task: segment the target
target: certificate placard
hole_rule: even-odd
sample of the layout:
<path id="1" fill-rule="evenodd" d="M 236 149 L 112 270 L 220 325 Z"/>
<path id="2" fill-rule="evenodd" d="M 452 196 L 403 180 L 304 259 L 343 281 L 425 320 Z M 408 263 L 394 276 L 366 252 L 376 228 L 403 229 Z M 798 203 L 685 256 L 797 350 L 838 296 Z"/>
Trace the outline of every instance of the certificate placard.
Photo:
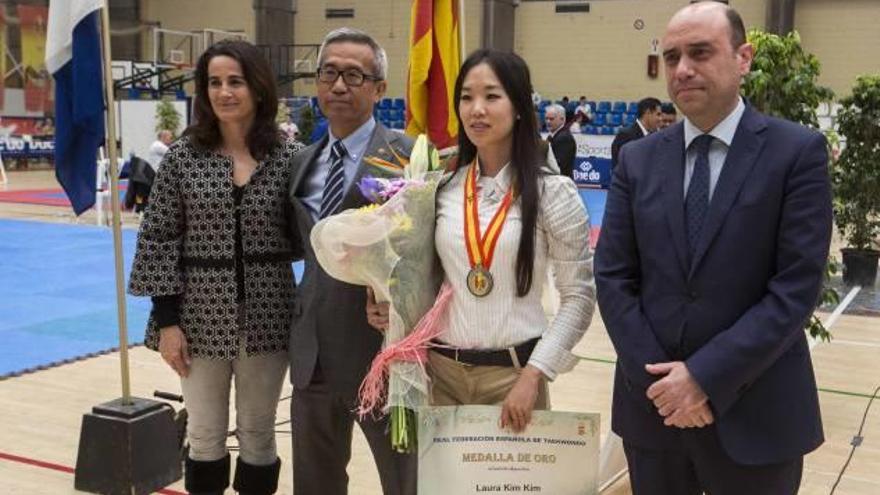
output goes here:
<path id="1" fill-rule="evenodd" d="M 539 493 L 550 495 L 592 495 L 597 493 L 597 477 L 599 450 L 599 414 L 552 411 L 534 411 L 531 425 L 522 433 L 516 434 L 499 428 L 501 408 L 497 406 L 444 406 L 421 408 L 419 412 L 418 442 L 419 446 L 418 495 L 508 494 Z"/>

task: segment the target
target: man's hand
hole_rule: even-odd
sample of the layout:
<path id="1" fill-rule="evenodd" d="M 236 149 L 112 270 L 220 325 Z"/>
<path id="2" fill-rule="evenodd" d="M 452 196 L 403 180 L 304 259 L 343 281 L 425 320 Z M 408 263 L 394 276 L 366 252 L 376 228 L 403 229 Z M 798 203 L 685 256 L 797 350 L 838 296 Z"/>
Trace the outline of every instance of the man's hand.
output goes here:
<path id="1" fill-rule="evenodd" d="M 370 325 L 377 330 L 382 333 L 388 328 L 389 320 L 389 303 L 377 303 L 373 290 L 369 287 L 367 287 L 367 295 L 366 306 L 367 320 Z"/>
<path id="2" fill-rule="evenodd" d="M 172 326 L 164 327 L 160 329 L 159 351 L 162 358 L 179 376 L 184 377 L 188 375 L 191 363 L 191 359 L 188 352 L 188 347 L 185 335 L 177 324 Z"/>
<path id="3" fill-rule="evenodd" d="M 500 428 L 510 428 L 517 433 L 522 432 L 531 421 L 532 414 L 538 395 L 539 388 L 544 378 L 543 373 L 536 367 L 527 365 L 522 371 L 519 377 L 502 404 L 502 410 L 500 418 Z"/>
<path id="4" fill-rule="evenodd" d="M 671 362 L 646 365 L 646 371 L 653 375 L 666 375 L 647 389 L 647 396 L 654 404 L 659 414 L 665 418 L 664 424 L 668 426 L 675 426 L 680 428 L 703 427 L 713 423 L 714 418 L 708 404 L 708 398 L 682 361 Z"/>

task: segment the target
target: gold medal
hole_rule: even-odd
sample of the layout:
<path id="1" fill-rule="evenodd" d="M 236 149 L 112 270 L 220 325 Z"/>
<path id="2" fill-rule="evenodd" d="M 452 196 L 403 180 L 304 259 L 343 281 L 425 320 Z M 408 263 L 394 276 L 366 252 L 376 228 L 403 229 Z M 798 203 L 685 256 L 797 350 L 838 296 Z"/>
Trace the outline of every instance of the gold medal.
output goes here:
<path id="1" fill-rule="evenodd" d="M 476 170 L 477 164 L 475 160 L 469 168 L 465 183 L 464 194 L 464 201 L 465 219 L 464 223 L 465 241 L 469 260 L 471 267 L 466 280 L 469 291 L 476 297 L 484 297 L 490 293 L 494 286 L 494 280 L 490 270 L 496 244 L 503 228 L 507 213 L 513 200 L 513 190 L 512 186 L 506 193 L 498 210 L 489 223 L 485 233 L 481 235 L 479 222 L 478 199 L 476 192 Z"/>
<path id="2" fill-rule="evenodd" d="M 489 271 L 478 265 L 470 270 L 467 277 L 467 285 L 470 292 L 477 297 L 484 297 L 492 291 L 494 284 L 493 276 Z"/>

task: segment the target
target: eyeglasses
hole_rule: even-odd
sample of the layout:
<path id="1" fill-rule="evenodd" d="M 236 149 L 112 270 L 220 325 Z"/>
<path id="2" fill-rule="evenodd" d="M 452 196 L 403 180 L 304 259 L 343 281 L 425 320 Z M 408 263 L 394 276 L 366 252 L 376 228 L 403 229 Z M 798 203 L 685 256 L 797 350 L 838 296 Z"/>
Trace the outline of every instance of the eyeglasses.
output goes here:
<path id="1" fill-rule="evenodd" d="M 318 82 L 333 85 L 341 75 L 345 85 L 352 87 L 358 87 L 363 85 L 365 81 L 382 81 L 381 77 L 374 76 L 366 74 L 357 69 L 349 69 L 341 71 L 331 67 L 319 68 L 316 74 Z"/>

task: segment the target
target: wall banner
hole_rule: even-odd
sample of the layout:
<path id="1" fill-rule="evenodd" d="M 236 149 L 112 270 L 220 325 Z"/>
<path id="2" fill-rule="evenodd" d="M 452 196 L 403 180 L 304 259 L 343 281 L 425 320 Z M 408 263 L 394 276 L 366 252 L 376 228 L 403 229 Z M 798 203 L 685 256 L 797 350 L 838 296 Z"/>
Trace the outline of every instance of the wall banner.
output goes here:
<path id="1" fill-rule="evenodd" d="M 45 54 L 47 31 L 48 7 L 44 6 L 24 5 L 18 5 L 18 14 L 20 19 L 22 62 L 25 73 L 25 107 L 26 111 L 42 112 L 51 107 L 51 77 L 45 67 Z"/>

